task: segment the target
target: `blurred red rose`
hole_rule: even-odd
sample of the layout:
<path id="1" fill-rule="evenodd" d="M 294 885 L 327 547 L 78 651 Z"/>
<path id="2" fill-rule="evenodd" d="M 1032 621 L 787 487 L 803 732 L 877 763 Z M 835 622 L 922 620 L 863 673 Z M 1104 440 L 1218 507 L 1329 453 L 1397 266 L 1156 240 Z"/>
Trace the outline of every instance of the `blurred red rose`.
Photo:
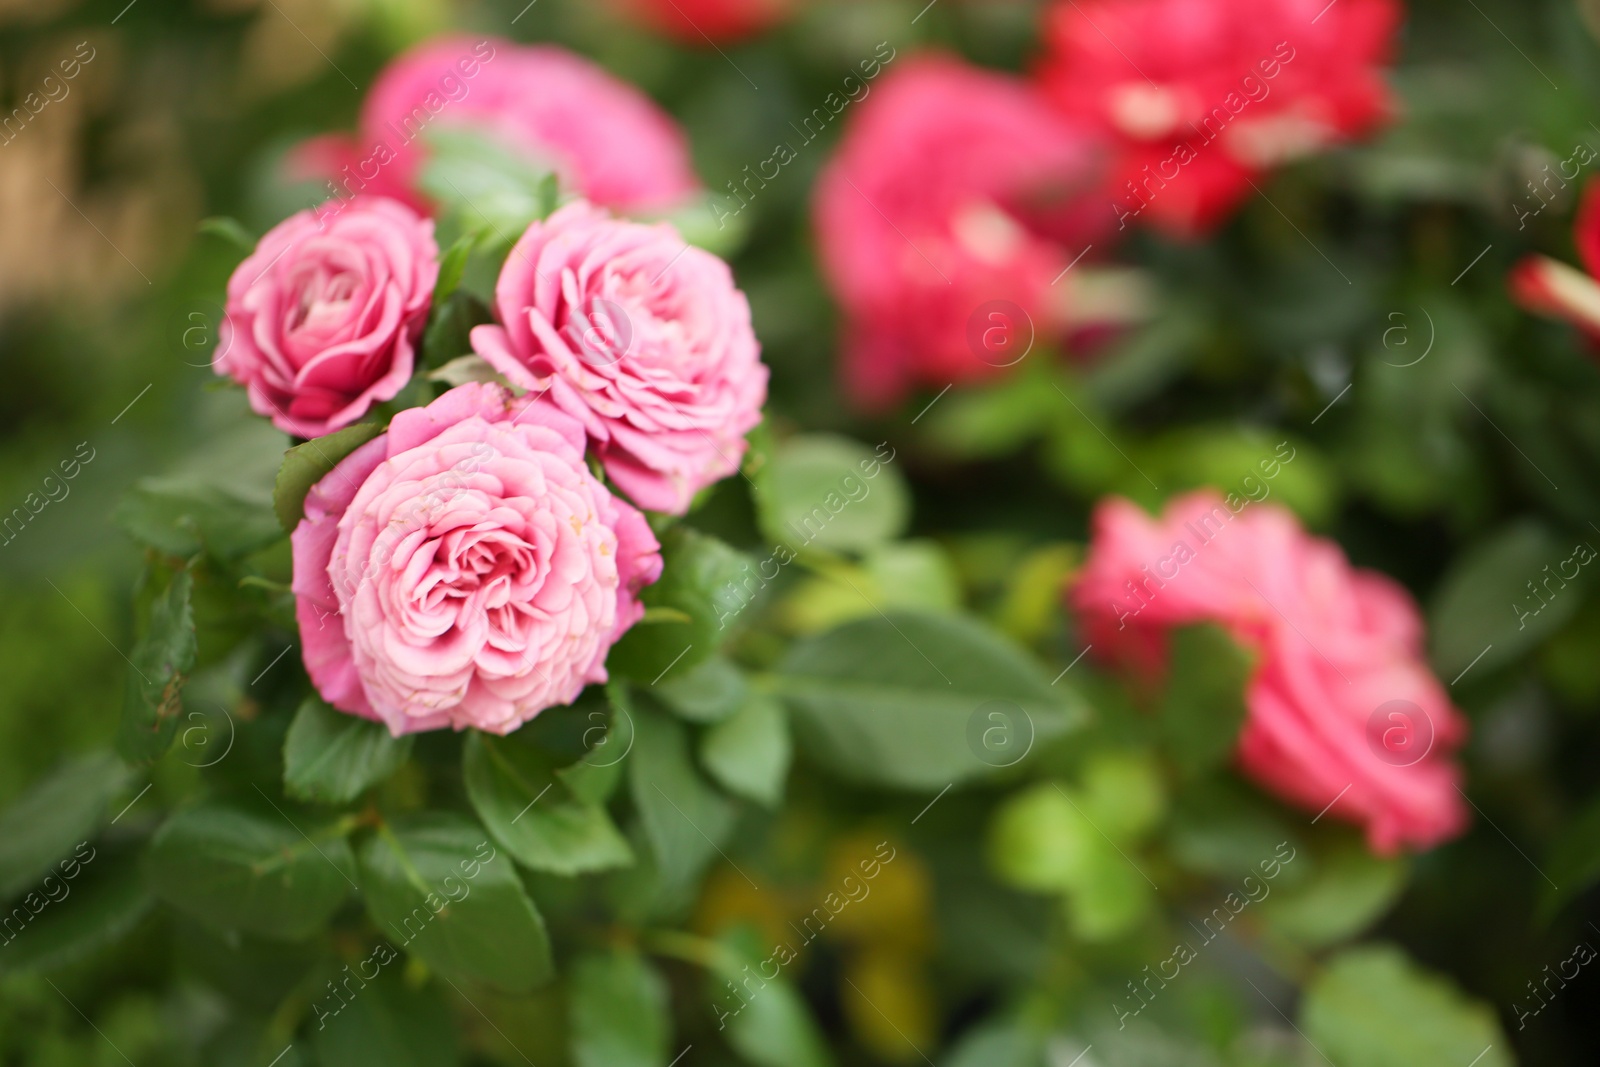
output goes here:
<path id="1" fill-rule="evenodd" d="M 1396 0 L 1080 0 L 1063 0 L 1046 16 L 1046 53 L 1038 68 L 1039 82 L 1064 114 L 1092 123 L 1118 142 L 1120 153 L 1109 180 L 1110 209 L 1123 225 L 1143 217 L 1169 232 L 1190 236 L 1215 227 L 1251 190 L 1250 179 L 1271 167 L 1370 131 L 1394 109 L 1383 74 L 1402 9 Z"/>
<path id="2" fill-rule="evenodd" d="M 358 134 L 318 136 L 302 144 L 289 161 L 299 176 L 329 179 L 338 197 L 377 192 L 427 208 L 416 181 L 426 155 L 424 134 L 432 128 L 465 127 L 480 130 L 537 165 L 555 169 L 566 189 L 621 212 L 661 212 L 680 204 L 698 191 L 683 133 L 671 117 L 641 92 L 586 59 L 555 46 L 524 46 L 499 38 L 448 37 L 431 41 L 399 56 L 379 76 L 363 104 Z"/>
<path id="3" fill-rule="evenodd" d="M 936 388 L 993 375 L 1025 354 L 1031 336 L 1057 333 L 1065 323 L 1058 306 L 1063 292 L 1051 286 L 1093 235 L 1080 194 L 1093 185 L 1094 143 L 1075 125 L 1056 114 L 1019 79 L 979 69 L 946 55 L 924 55 L 900 61 L 856 106 L 838 150 L 819 178 L 813 206 L 822 268 L 847 320 L 842 356 L 846 388 L 856 401 L 870 408 L 894 403 L 916 384 Z"/>
<path id="4" fill-rule="evenodd" d="M 701 46 L 745 38 L 768 28 L 784 18 L 794 6 L 793 0 L 612 0 L 625 14 L 652 29 L 688 44 Z"/>
<path id="5" fill-rule="evenodd" d="M 1600 276 L 1600 181 L 1591 180 L 1585 190 L 1573 230 L 1579 259 L 1587 274 L 1559 261 L 1540 255 L 1527 256 L 1513 269 L 1509 281 L 1512 296 L 1528 310 L 1564 319 L 1576 326 L 1596 345 L 1600 345 Z"/>
<path id="6" fill-rule="evenodd" d="M 1352 568 L 1336 543 L 1307 535 L 1289 510 L 1205 489 L 1174 499 L 1157 519 L 1123 499 L 1106 500 L 1095 511 L 1088 560 L 1070 589 L 1070 600 L 1096 653 L 1147 674 L 1159 671 L 1171 627 L 1208 621 L 1218 623 L 1257 657 L 1246 695 L 1248 712 L 1236 755 L 1243 772 L 1273 792 L 1308 810 L 1363 824 L 1373 850 L 1389 854 L 1404 845 L 1427 847 L 1459 834 L 1467 821 L 1452 754 L 1467 727 L 1423 659 L 1423 628 L 1415 603 L 1401 587 L 1380 573 Z"/>

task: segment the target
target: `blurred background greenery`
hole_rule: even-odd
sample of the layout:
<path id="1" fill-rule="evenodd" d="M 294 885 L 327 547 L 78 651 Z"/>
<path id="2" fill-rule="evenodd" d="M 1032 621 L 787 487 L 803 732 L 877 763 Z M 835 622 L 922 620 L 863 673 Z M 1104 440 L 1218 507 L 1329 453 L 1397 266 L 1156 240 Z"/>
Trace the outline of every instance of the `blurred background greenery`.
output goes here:
<path id="1" fill-rule="evenodd" d="M 1412 0 L 1395 78 L 1405 112 L 1376 142 L 1279 173 L 1216 240 L 1187 247 L 1140 235 L 1116 257 L 1148 272 L 1151 319 L 1095 358 L 1070 361 L 1073 395 L 1164 489 L 1230 481 L 1285 437 L 1300 450 L 1273 490 L 1314 529 L 1337 538 L 1356 562 L 1397 576 L 1430 608 L 1435 667 L 1447 682 L 1492 642 L 1494 648 L 1451 693 L 1475 723 L 1464 759 L 1478 816 L 1467 838 L 1422 857 L 1378 932 L 1497 1008 L 1524 1064 L 1590 1062 L 1600 985 L 1588 971 L 1525 1030 L 1510 1006 L 1579 939 L 1598 937 L 1596 773 L 1600 752 L 1600 598 L 1590 574 L 1526 630 L 1511 625 L 1523 578 L 1600 532 L 1600 372 L 1569 329 L 1522 315 L 1505 295 L 1506 269 L 1531 249 L 1569 260 L 1574 184 L 1530 219 L 1526 183 L 1581 143 L 1600 144 L 1600 6 L 1586 0 Z M 268 493 L 283 439 L 212 378 L 204 346 L 236 248 L 195 228 L 207 216 L 235 216 L 256 234 L 306 202 L 306 193 L 273 178 L 284 149 L 312 133 L 352 128 L 363 90 L 395 51 L 448 27 L 566 44 L 645 89 L 686 126 L 700 177 L 712 189 L 770 154 L 773 138 L 877 43 L 953 49 L 986 66 L 1023 70 L 1034 49 L 1035 3 L 943 0 L 912 24 L 921 2 L 805 3 L 787 26 L 723 51 L 674 45 L 629 25 L 594 0 L 474 3 L 439 0 L 3 0 L 0 4 L 0 87 L 7 109 L 84 41 L 95 58 L 0 155 L 0 508 L 21 504 L 63 460 L 93 454 L 69 489 L 0 549 L 0 802 L 116 730 L 140 554 L 111 521 L 118 499 L 141 478 L 204 469 L 242 496 Z M 835 316 L 813 265 L 807 198 L 833 129 L 751 204 L 747 239 L 732 259 L 773 371 L 771 413 L 780 429 L 832 430 L 897 444 L 912 493 L 913 534 L 938 539 L 960 597 L 1021 638 L 1072 656 L 1053 598 L 1095 498 L 1113 491 L 1153 505 L 1156 493 L 1030 369 L 994 387 L 954 395 L 913 426 L 927 398 L 886 421 L 859 420 L 838 399 L 834 373 Z M 992 979 L 1039 966 L 1028 910 L 966 912 L 958 889 L 971 856 L 940 838 L 966 823 L 969 842 L 981 839 L 980 809 L 952 796 L 941 836 L 902 835 L 909 860 L 888 866 L 873 909 L 852 914 L 803 984 L 826 1028 L 860 1062 L 915 1060 L 900 1040 L 937 1048 L 991 1008 Z M 108 961 L 58 980 L 134 1063 L 192 1063 L 216 1024 L 213 988 L 294 967 L 292 951 L 262 949 L 246 975 L 209 968 L 206 936 L 151 920 Z M 110 1064 L 122 1059 L 42 978 L 0 976 L 0 1058 L 16 1064 Z M 846 836 L 883 813 L 883 802 L 801 775 L 773 843 L 813 857 L 799 886 L 823 886 L 880 838 Z M 726 870 L 711 880 L 701 911 L 780 923 L 819 889 L 755 898 Z M 743 548 L 763 544 L 733 488 L 696 519 Z M 801 589 L 787 600 L 788 628 L 813 631 L 851 611 Z M 560 1024 L 522 1012 L 516 1041 L 544 1067 L 564 1055 L 540 1031 Z M 882 1019 L 833 998 L 842 972 L 892 1007 Z M 463 1009 L 471 1047 L 486 1062 L 519 1062 L 497 1038 Z M 169 767 L 157 789 L 182 791 Z"/>

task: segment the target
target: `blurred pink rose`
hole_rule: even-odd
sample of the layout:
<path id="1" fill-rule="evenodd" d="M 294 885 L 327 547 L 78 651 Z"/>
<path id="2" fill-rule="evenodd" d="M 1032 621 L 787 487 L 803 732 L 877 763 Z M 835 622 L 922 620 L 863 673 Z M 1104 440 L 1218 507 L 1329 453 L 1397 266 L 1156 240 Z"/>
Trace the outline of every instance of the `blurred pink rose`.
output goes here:
<path id="1" fill-rule="evenodd" d="M 515 386 L 545 391 L 553 403 L 582 422 L 608 476 L 641 508 L 677 514 L 687 511 L 695 492 L 735 472 L 746 448 L 745 434 L 760 421 L 768 374 L 752 329 L 748 303 L 722 259 L 685 243 L 672 225 L 623 222 L 580 200 L 531 225 L 510 253 L 496 285 L 496 307 L 502 326 L 480 326 L 472 332 L 473 348 Z"/>
<path id="2" fill-rule="evenodd" d="M 657 31 L 694 46 L 703 46 L 740 39 L 762 31 L 784 18 L 795 5 L 793 0 L 614 0 L 615 6 L 627 15 Z"/>
<path id="3" fill-rule="evenodd" d="M 1519 262 L 1510 275 L 1509 284 L 1513 298 L 1526 309 L 1541 314 L 1564 319 L 1582 331 L 1592 346 L 1600 346 L 1600 271 L 1600 181 L 1590 180 L 1585 189 L 1574 225 L 1574 238 L 1582 271 L 1557 260 L 1541 255 L 1529 255 Z"/>
<path id="4" fill-rule="evenodd" d="M 1070 600 L 1096 653 L 1150 675 L 1160 670 L 1168 628 L 1207 621 L 1218 623 L 1257 658 L 1246 696 L 1248 715 L 1236 756 L 1245 773 L 1277 794 L 1315 813 L 1333 803 L 1328 815 L 1364 824 L 1373 850 L 1389 854 L 1404 845 L 1428 847 L 1458 834 L 1467 822 L 1452 754 L 1467 727 L 1424 662 L 1422 625 L 1415 604 L 1402 588 L 1380 573 L 1352 568 L 1336 543 L 1306 535 L 1289 510 L 1204 490 L 1176 498 L 1156 520 L 1125 500 L 1111 499 L 1096 508 L 1088 560 L 1070 590 Z"/>
<path id="5" fill-rule="evenodd" d="M 839 148 L 819 179 L 815 199 L 815 222 L 823 272 L 846 315 L 843 375 L 850 395 L 867 408 L 891 405 L 917 384 L 935 389 L 993 375 L 1025 355 L 1029 337 L 1054 335 L 1063 329 L 1062 290 L 1051 285 L 1094 237 L 1094 225 L 1109 226 L 1110 214 L 1085 216 L 1079 194 L 1088 186 L 1095 156 L 1093 144 L 1015 78 L 974 68 L 957 59 L 935 54 L 901 60 L 855 108 Z M 1005 301 L 1015 308 L 984 305 Z"/>
<path id="6" fill-rule="evenodd" d="M 416 345 L 427 316 L 439 268 L 433 225 L 399 202 L 366 196 L 321 219 L 310 210 L 300 212 L 271 229 L 231 276 L 214 369 L 246 386 L 252 408 L 289 434 L 309 438 L 335 431 L 360 419 L 372 405 L 394 397 L 412 376 Z"/>
<path id="7" fill-rule="evenodd" d="M 1091 123 L 1117 141 L 1117 163 L 1108 181 L 1106 210 L 1126 225 L 1143 216 L 1164 229 L 1183 235 L 1204 232 L 1218 225 L 1251 190 L 1251 179 L 1274 166 L 1369 132 L 1393 111 L 1393 98 L 1383 76 L 1402 11 L 1394 0 L 1133 0 L 1058 0 L 1046 19 L 1047 53 L 1038 67 L 1041 86 L 1065 115 Z"/>
<path id="8" fill-rule="evenodd" d="M 587 684 L 604 682 L 607 650 L 644 612 L 636 595 L 661 574 L 659 546 L 640 512 L 613 497 L 585 466 L 582 426 L 544 401 L 514 400 L 502 386 L 474 383 L 456 387 L 426 407 L 398 412 L 386 433 L 350 454 L 312 489 L 292 539 L 297 613 L 308 674 L 325 699 L 340 710 L 384 722 L 394 735 L 451 726 L 505 734 L 546 708 L 572 702 Z"/>
<path id="9" fill-rule="evenodd" d="M 434 126 L 478 129 L 537 164 L 556 169 L 564 187 L 605 205 L 629 212 L 662 212 L 683 202 L 698 191 L 684 136 L 673 120 L 644 94 L 584 58 L 555 46 L 524 46 L 499 38 L 448 37 L 430 41 L 398 57 L 380 74 L 363 106 L 358 134 L 317 137 L 299 146 L 290 165 L 301 176 L 329 179 L 339 196 L 378 191 L 426 207 L 415 181 L 427 153 L 422 135 Z"/>

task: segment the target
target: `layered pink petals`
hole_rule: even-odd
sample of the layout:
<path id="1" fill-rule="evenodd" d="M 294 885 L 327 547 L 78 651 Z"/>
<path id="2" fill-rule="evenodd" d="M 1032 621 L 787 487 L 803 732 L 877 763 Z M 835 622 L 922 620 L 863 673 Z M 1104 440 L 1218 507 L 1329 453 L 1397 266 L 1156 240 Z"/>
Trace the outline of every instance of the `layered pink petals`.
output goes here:
<path id="1" fill-rule="evenodd" d="M 818 245 L 824 274 L 847 319 L 842 368 L 848 392 L 864 407 L 891 405 L 915 385 L 936 388 L 990 376 L 1024 355 L 1028 337 L 1058 333 L 1064 322 L 1055 281 L 1101 227 L 1114 221 L 1098 204 L 1090 222 L 1081 199 L 1094 168 L 1095 150 L 1080 129 L 1055 113 L 1018 81 L 939 54 L 902 59 L 857 107 L 835 155 L 819 179 L 814 203 Z M 998 319 L 980 309 L 999 300 L 1021 311 L 996 307 Z"/>
<path id="2" fill-rule="evenodd" d="M 1207 621 L 1219 624 L 1257 657 L 1247 692 L 1248 717 L 1236 752 L 1242 771 L 1273 792 L 1315 813 L 1332 803 L 1329 815 L 1364 824 L 1371 847 L 1386 854 L 1404 846 L 1427 847 L 1458 834 L 1467 821 L 1451 754 L 1465 736 L 1465 724 L 1424 662 L 1422 621 L 1405 590 L 1378 573 L 1353 569 L 1335 543 L 1307 536 L 1287 509 L 1201 491 L 1175 499 L 1157 519 L 1124 500 L 1107 500 L 1095 512 L 1089 558 L 1070 591 L 1072 604 L 1096 653 L 1148 672 L 1160 668 L 1168 628 Z M 1372 718 L 1392 701 L 1408 718 L 1393 721 L 1431 741 L 1431 749 L 1413 762 L 1374 745 Z"/>
<path id="3" fill-rule="evenodd" d="M 214 370 L 246 385 L 252 408 L 288 433 L 307 438 L 329 433 L 360 419 L 372 405 L 394 397 L 412 376 L 417 342 L 426 318 L 439 268 L 432 223 L 396 201 L 364 197 L 321 219 L 312 211 L 299 212 L 270 230 L 231 276 Z"/>
<path id="4" fill-rule="evenodd" d="M 645 95 L 582 57 L 555 46 L 524 46 L 499 38 L 446 37 L 425 43 L 395 59 L 380 75 L 363 105 L 359 131 L 353 138 L 320 137 L 303 144 L 292 162 L 299 173 L 330 179 L 342 192 L 377 191 L 423 203 L 415 182 L 426 155 L 425 136 L 430 129 L 457 127 L 481 131 L 537 166 L 555 169 L 564 187 L 620 211 L 661 212 L 681 204 L 699 189 L 689 162 L 686 140 L 675 122 Z"/>
<path id="5" fill-rule="evenodd" d="M 1039 67 L 1040 83 L 1062 113 L 1092 124 L 1117 142 L 1117 163 L 1107 186 L 1113 209 L 1124 224 L 1135 217 L 1187 236 L 1216 226 L 1251 190 L 1252 178 L 1273 166 L 1368 132 L 1393 111 L 1392 96 L 1382 77 L 1402 11 L 1395 0 L 1135 0 L 1059 0 L 1047 20 L 1047 53 Z"/>
<path id="6" fill-rule="evenodd" d="M 609 477 L 641 508 L 676 514 L 685 513 L 697 491 L 735 472 L 746 448 L 744 435 L 760 421 L 768 374 L 752 329 L 748 304 L 722 259 L 685 243 L 669 224 L 645 225 L 618 220 L 580 200 L 529 227 L 509 255 L 495 289 L 500 326 L 480 326 L 472 334 L 473 348 L 514 385 L 543 392 L 560 409 L 580 420 Z"/>
<path id="7" fill-rule="evenodd" d="M 312 489 L 305 502 L 305 517 L 293 533 L 294 589 L 307 672 L 325 699 L 339 709 L 384 722 L 395 735 L 449 726 L 507 733 L 546 708 L 573 702 L 585 685 L 606 681 L 605 656 L 616 639 L 642 615 L 638 592 L 660 576 L 659 545 L 639 511 L 614 498 L 584 465 L 582 426 L 544 401 L 514 399 L 502 386 L 474 383 L 455 388 L 427 407 L 397 413 L 388 432 L 352 453 Z"/>

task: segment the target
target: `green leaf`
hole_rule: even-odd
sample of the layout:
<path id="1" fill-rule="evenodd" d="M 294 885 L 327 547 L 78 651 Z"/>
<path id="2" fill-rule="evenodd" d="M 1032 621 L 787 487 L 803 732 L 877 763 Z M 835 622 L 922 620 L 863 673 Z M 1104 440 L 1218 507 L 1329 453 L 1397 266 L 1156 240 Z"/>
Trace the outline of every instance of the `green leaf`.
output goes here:
<path id="1" fill-rule="evenodd" d="M 487 306 L 479 299 L 462 289 L 456 289 L 451 295 L 435 305 L 434 312 L 424 334 L 421 352 L 421 366 L 428 369 L 443 368 L 458 358 L 472 353 L 470 334 L 474 327 L 492 322 L 492 316 Z"/>
<path id="2" fill-rule="evenodd" d="M 553 165 L 542 165 L 523 152 L 512 151 L 488 133 L 475 131 L 467 127 L 435 124 L 424 131 L 423 138 L 429 149 L 429 158 L 419 173 L 419 185 L 431 197 L 461 217 L 481 221 L 507 240 L 515 240 L 533 221 L 549 210 L 547 176 L 555 169 Z"/>
<path id="3" fill-rule="evenodd" d="M 570 999 L 574 1067 L 667 1067 L 671 1029 L 667 984 L 660 974 L 635 951 L 621 948 L 584 955 L 574 963 Z"/>
<path id="4" fill-rule="evenodd" d="M 518 862 L 530 868 L 566 876 L 630 865 L 633 861 L 632 850 L 603 807 L 577 798 L 557 778 L 550 759 L 526 743 L 473 731 L 463 746 L 463 772 L 470 801 L 492 835 Z"/>
<path id="5" fill-rule="evenodd" d="M 719 721 L 732 714 L 748 694 L 748 684 L 742 672 L 725 658 L 713 657 L 685 672 L 679 673 L 651 688 L 652 692 L 682 717 L 692 722 L 707 723 Z"/>
<path id="6" fill-rule="evenodd" d="M 1428 613 L 1433 663 L 1444 679 L 1454 679 L 1470 666 L 1479 677 L 1519 658 L 1555 634 L 1579 606 L 1585 594 L 1584 588 L 1565 588 L 1557 569 L 1574 554 L 1544 527 L 1531 520 L 1522 520 L 1502 529 L 1458 556 L 1442 581 Z M 1587 577 L 1581 572 L 1572 585 L 1582 585 Z"/>
<path id="7" fill-rule="evenodd" d="M 1040 435 L 1054 421 L 1070 410 L 1052 385 L 1055 372 L 1050 361 L 1039 360 L 1028 363 L 991 384 L 956 391 L 954 395 L 940 399 L 928 416 L 929 439 L 939 447 L 966 457 L 980 458 L 1002 456 L 1019 450 L 1026 442 Z"/>
<path id="8" fill-rule="evenodd" d="M 1044 1041 L 1019 1022 L 991 1021 L 976 1027 L 964 1034 L 946 1057 L 946 1067 L 1045 1067 Z"/>
<path id="9" fill-rule="evenodd" d="M 164 589 L 151 601 L 147 626 L 132 652 L 117 747 L 123 756 L 133 762 L 151 762 L 163 755 L 171 745 L 182 709 L 181 690 L 195 664 L 197 646 L 192 602 L 193 582 L 188 568 L 173 573 Z"/>
<path id="10" fill-rule="evenodd" d="M 648 684 L 680 677 L 711 656 L 728 632 L 723 617 L 736 609 L 739 580 L 749 572 L 749 559 L 719 540 L 678 524 L 662 535 L 663 577 L 640 596 L 647 609 L 668 608 L 688 616 L 687 624 L 664 620 L 656 625 L 632 627 L 612 649 L 606 661 L 609 671 Z"/>
<path id="11" fill-rule="evenodd" d="M 335 710 L 314 694 L 301 704 L 288 730 L 283 749 L 285 792 L 298 799 L 336 805 L 349 803 L 403 765 L 410 756 L 414 735 L 394 738 L 382 724 Z"/>
<path id="12" fill-rule="evenodd" d="M 202 552 L 226 562 L 246 556 L 280 540 L 284 533 L 269 507 L 219 486 L 186 478 L 148 478 L 140 480 L 122 499 L 115 512 L 115 521 L 133 540 L 171 557 L 188 558 Z"/>
<path id="13" fill-rule="evenodd" d="M 991 866 L 1005 883 L 1033 892 L 1056 893 L 1079 885 L 1095 857 L 1095 830 L 1081 808 L 1057 782 L 1043 782 L 1009 798 L 997 809 L 988 839 Z"/>
<path id="14" fill-rule="evenodd" d="M 1352 949 L 1336 955 L 1306 990 L 1300 1011 L 1301 1027 L 1309 1041 L 1338 1067 L 1416 1067 L 1421 1064 L 1471 1064 L 1475 1067 L 1510 1067 L 1514 1063 L 1492 1008 L 1467 998 L 1448 981 L 1416 966 L 1399 949 L 1382 944 Z"/>
<path id="15" fill-rule="evenodd" d="M 213 216 L 201 220 L 197 226 L 197 234 L 211 235 L 231 244 L 248 254 L 254 250 L 259 240 L 237 219 L 224 216 Z"/>
<path id="16" fill-rule="evenodd" d="M 1053 685 L 1035 662 L 999 634 L 972 620 L 961 616 L 897 613 L 859 620 L 796 644 L 779 668 L 778 690 L 795 712 L 796 734 L 802 748 L 831 770 L 856 780 L 909 789 L 935 789 L 1020 762 L 1036 743 L 1060 735 L 1083 717 L 1065 687 Z"/>
<path id="17" fill-rule="evenodd" d="M 1207 624 L 1177 628 L 1171 636 L 1171 655 L 1167 690 L 1160 712 L 1163 737 L 1173 762 L 1187 774 L 1198 774 L 1224 765 L 1234 750 L 1247 713 L 1243 695 L 1252 667 L 1251 657 L 1217 626 Z"/>
<path id="18" fill-rule="evenodd" d="M 129 782 L 130 770 L 111 752 L 97 751 L 69 761 L 22 793 L 0 816 L 0 900 L 12 898 L 25 889 L 30 889 L 69 856 L 76 846 L 94 837 L 106 816 L 108 802 Z"/>
<path id="19" fill-rule="evenodd" d="M 392 961 L 386 962 L 390 950 L 383 945 L 348 972 L 364 975 L 381 966 L 376 977 L 368 981 L 341 975 L 335 986 L 351 990 L 341 996 L 321 990 L 311 1004 L 319 1025 L 311 1033 L 318 1061 L 326 1067 L 455 1067 L 459 1062 L 454 1025 L 449 1009 L 432 987 L 412 990 Z"/>
<path id="20" fill-rule="evenodd" d="M 729 967 L 718 976 L 737 989 L 750 990 L 741 997 L 724 985 L 718 992 L 715 1010 L 728 1042 L 743 1060 L 760 1067 L 832 1067 L 833 1060 L 826 1040 L 801 995 L 781 973 L 776 979 L 766 980 L 762 965 L 781 966 L 781 956 L 770 951 L 747 927 L 726 933 L 718 942 L 729 950 Z M 761 973 L 755 989 L 744 983 L 749 974 Z"/>
<path id="21" fill-rule="evenodd" d="M 599 711 L 589 711 L 587 720 L 590 724 L 583 732 L 581 742 L 586 752 L 583 758 L 568 766 L 556 769 L 556 775 L 578 800 L 591 804 L 603 804 L 613 792 L 622 775 L 624 761 L 631 751 L 635 740 L 631 706 L 626 706 L 625 683 L 614 682 L 606 687 L 607 698 L 613 709 L 609 720 Z"/>
<path id="22" fill-rule="evenodd" d="M 765 695 L 752 695 L 745 700 L 733 715 L 707 730 L 702 739 L 700 750 L 701 760 L 708 772 L 728 791 L 774 808 L 782 798 L 791 758 L 791 744 L 786 713 L 779 702 Z"/>
<path id="23" fill-rule="evenodd" d="M 292 533 L 304 516 L 304 500 L 311 488 L 334 469 L 344 458 L 382 433 L 385 427 L 375 422 L 364 422 L 350 426 L 331 434 L 311 440 L 287 449 L 274 486 L 274 509 L 282 529 Z"/>
<path id="24" fill-rule="evenodd" d="M 756 498 L 762 529 L 769 537 L 798 551 L 808 546 L 837 551 L 863 552 L 892 540 L 902 532 L 909 517 L 909 495 L 899 475 L 891 466 L 895 453 L 891 448 L 886 456 L 881 444 L 877 452 L 851 439 L 829 435 L 801 435 L 783 442 L 762 474 L 761 489 Z"/>
<path id="25" fill-rule="evenodd" d="M 1408 867 L 1403 858 L 1382 858 L 1372 855 L 1360 840 L 1348 840 L 1329 852 L 1316 857 L 1312 875 L 1297 886 L 1277 892 L 1263 902 L 1263 918 L 1276 933 L 1314 950 L 1354 937 L 1377 921 L 1404 891 Z"/>
<path id="26" fill-rule="evenodd" d="M 53 972 L 82 961 L 127 936 L 155 904 L 136 863 L 107 858 L 94 865 L 82 864 L 80 877 L 71 880 L 59 874 L 39 890 L 50 901 L 20 933 L 5 932 L 9 939 L 0 948 L 0 966 L 6 974 Z"/>
<path id="27" fill-rule="evenodd" d="M 1600 880 L 1600 797 L 1597 797 L 1567 823 L 1554 842 L 1546 865 L 1552 882 L 1559 888 L 1545 887 L 1536 912 L 1542 921 L 1548 922 L 1564 907 Z"/>
<path id="28" fill-rule="evenodd" d="M 438 278 L 430 301 L 436 310 L 455 293 L 460 285 L 472 252 L 483 235 L 483 230 L 474 230 L 457 239 L 440 258 Z"/>
<path id="29" fill-rule="evenodd" d="M 366 841 L 360 850 L 361 885 L 372 920 L 401 946 L 453 981 L 481 983 L 506 992 L 526 992 L 549 980 L 553 973 L 550 945 L 544 922 L 526 893 L 511 858 L 495 849 L 484 830 L 469 818 L 447 813 L 424 813 L 395 820 Z"/>
<path id="30" fill-rule="evenodd" d="M 346 821 L 328 825 L 296 825 L 281 811 L 248 809 L 230 804 L 212 803 L 176 812 L 155 834 L 146 856 L 147 877 L 156 896 L 221 931 L 238 931 L 285 939 L 303 939 L 321 930 L 350 894 L 353 857 L 345 837 L 351 825 Z"/>
<path id="31" fill-rule="evenodd" d="M 693 882 L 714 856 L 732 829 L 735 815 L 732 805 L 701 778 L 691 761 L 686 727 L 677 720 L 640 705 L 633 712 L 637 740 L 628 766 L 631 793 L 664 883 L 671 888 L 681 888 Z"/>

